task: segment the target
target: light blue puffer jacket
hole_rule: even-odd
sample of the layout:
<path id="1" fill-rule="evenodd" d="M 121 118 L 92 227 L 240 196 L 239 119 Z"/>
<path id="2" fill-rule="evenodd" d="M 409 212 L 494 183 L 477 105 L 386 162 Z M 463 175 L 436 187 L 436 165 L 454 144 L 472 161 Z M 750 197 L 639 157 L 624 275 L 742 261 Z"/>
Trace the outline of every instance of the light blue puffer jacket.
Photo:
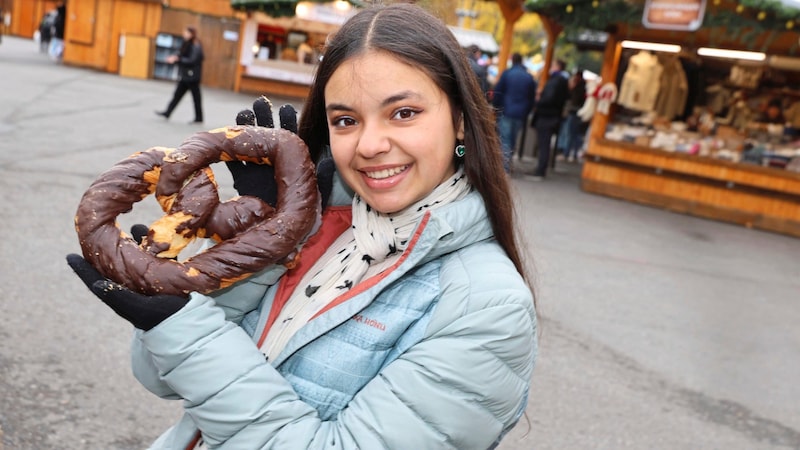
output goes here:
<path id="1" fill-rule="evenodd" d="M 185 450 L 202 428 L 206 446 L 223 449 L 415 449 L 492 449 L 523 414 L 537 350 L 536 321 L 531 292 L 494 238 L 481 196 L 474 192 L 463 199 L 425 214 L 400 262 L 382 274 L 363 281 L 300 329 L 274 361 L 267 362 L 255 344 L 263 333 L 274 301 L 289 278 L 273 268 L 224 290 L 213 298 L 195 294 L 185 308 L 148 332 L 136 331 L 133 342 L 133 373 L 146 388 L 164 398 L 183 399 L 185 416 L 154 443 L 152 448 Z M 349 225 L 349 210 L 331 208 L 324 217 L 320 239 L 311 238 L 302 255 L 338 236 L 337 225 Z"/>

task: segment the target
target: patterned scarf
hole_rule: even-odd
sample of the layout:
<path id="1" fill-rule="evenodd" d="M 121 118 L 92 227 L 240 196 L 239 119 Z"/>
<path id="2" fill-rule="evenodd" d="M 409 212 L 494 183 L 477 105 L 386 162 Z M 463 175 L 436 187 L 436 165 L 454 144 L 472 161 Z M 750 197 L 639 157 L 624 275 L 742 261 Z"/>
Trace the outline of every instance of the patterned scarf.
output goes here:
<path id="1" fill-rule="evenodd" d="M 371 265 L 385 263 L 387 259 L 399 257 L 406 248 L 412 232 L 427 211 L 463 198 L 472 188 L 460 168 L 452 177 L 438 186 L 425 198 L 397 213 L 383 214 L 373 209 L 358 196 L 353 199 L 352 239 L 335 252 L 331 247 L 313 266 L 322 268 L 311 277 L 305 287 L 296 288 L 262 343 L 261 350 L 269 360 L 281 352 L 295 332 L 323 308 L 337 297 L 359 283 L 368 272 Z"/>
<path id="2" fill-rule="evenodd" d="M 399 212 L 390 214 L 380 213 L 369 206 L 357 195 L 353 197 L 352 210 L 353 214 L 352 223 L 354 239 L 344 246 L 319 272 L 314 275 L 304 292 L 307 297 L 323 296 L 329 301 L 350 289 L 361 281 L 371 264 L 382 262 L 394 255 L 400 255 L 406 249 L 411 233 L 427 210 L 433 209 L 463 198 L 472 188 L 460 167 L 453 176 L 438 186 L 425 198 Z"/>

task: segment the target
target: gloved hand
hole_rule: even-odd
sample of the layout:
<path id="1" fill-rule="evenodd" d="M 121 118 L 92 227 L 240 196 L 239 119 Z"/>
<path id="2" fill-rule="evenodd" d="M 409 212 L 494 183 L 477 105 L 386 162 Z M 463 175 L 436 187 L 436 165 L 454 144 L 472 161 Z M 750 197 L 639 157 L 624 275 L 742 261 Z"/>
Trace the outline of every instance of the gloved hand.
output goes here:
<path id="1" fill-rule="evenodd" d="M 274 179 L 274 167 L 266 164 L 251 164 L 240 161 L 227 161 L 226 165 L 231 173 L 234 181 L 234 187 L 240 195 L 251 195 L 259 198 L 275 208 L 277 200 L 277 185 Z M 237 125 L 256 125 L 268 128 L 274 128 L 274 122 L 271 103 L 266 97 L 262 96 L 254 101 L 252 110 L 243 110 L 238 113 L 236 119 Z M 297 134 L 297 115 L 294 106 L 287 104 L 280 107 L 279 114 L 281 127 Z"/>
<path id="2" fill-rule="evenodd" d="M 234 179 L 234 187 L 240 195 L 251 195 L 259 198 L 275 208 L 277 200 L 277 185 L 274 180 L 274 167 L 264 164 L 251 164 L 239 161 L 228 161 L 226 164 Z M 271 103 L 264 95 L 254 101 L 252 110 L 243 110 L 238 113 L 236 119 L 237 125 L 256 125 L 274 129 L 274 122 Z M 316 171 L 318 187 L 321 194 L 322 207 L 324 211 L 332 189 L 335 167 L 331 158 L 325 158 L 317 163 Z M 280 127 L 297 134 L 297 113 L 294 107 L 288 103 L 279 108 Z"/>
<path id="3" fill-rule="evenodd" d="M 127 320 L 137 328 L 148 331 L 175 313 L 188 303 L 189 299 L 171 295 L 163 295 L 147 296 L 132 291 L 104 277 L 81 256 L 76 254 L 68 254 L 67 261 L 70 266 L 89 289 L 101 300 L 120 316 Z"/>

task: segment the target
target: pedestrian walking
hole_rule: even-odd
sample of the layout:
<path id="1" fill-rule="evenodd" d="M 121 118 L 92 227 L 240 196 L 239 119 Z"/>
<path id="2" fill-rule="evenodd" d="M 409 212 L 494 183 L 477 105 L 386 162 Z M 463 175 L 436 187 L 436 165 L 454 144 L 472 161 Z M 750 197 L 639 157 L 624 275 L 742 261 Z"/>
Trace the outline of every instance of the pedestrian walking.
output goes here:
<path id="1" fill-rule="evenodd" d="M 305 103 L 298 129 L 320 171 L 332 174 L 332 189 L 319 228 L 301 248 L 297 267 L 275 266 L 212 295 L 145 297 L 106 280 L 83 259 L 73 254 L 67 259 L 92 292 L 137 328 L 133 341 L 133 373 L 148 390 L 164 398 L 182 400 L 186 415 L 155 442 L 152 448 L 311 448 L 330 445 L 340 449 L 429 448 L 493 449 L 522 416 L 527 404 L 530 378 L 537 352 L 535 308 L 516 235 L 514 204 L 502 161 L 490 108 L 477 87 L 467 59 L 454 36 L 440 20 L 411 3 L 363 8 L 330 39 Z"/>
<path id="2" fill-rule="evenodd" d="M 498 113 L 498 126 L 502 147 L 505 171 L 510 173 L 513 154 L 519 134 L 534 106 L 537 89 L 537 84 L 533 77 L 523 65 L 521 54 L 515 52 L 512 56 L 512 66 L 502 73 L 499 80 L 494 89 L 493 98 L 493 103 Z"/>
<path id="3" fill-rule="evenodd" d="M 58 11 L 54 9 L 45 13 L 40 23 L 38 31 L 39 31 L 39 35 L 40 53 L 47 53 L 53 36 L 56 19 L 58 15 Z"/>
<path id="4" fill-rule="evenodd" d="M 62 61 L 64 48 L 64 39 L 66 23 L 66 4 L 62 1 L 57 4 L 55 17 L 53 22 L 48 53 L 51 59 L 58 62 Z"/>
<path id="5" fill-rule="evenodd" d="M 478 81 L 481 90 L 486 97 L 489 90 L 488 73 L 488 68 L 480 63 L 482 56 L 482 52 L 478 46 L 473 44 L 468 47 L 467 53 L 470 65 Z"/>
<path id="6" fill-rule="evenodd" d="M 171 100 L 164 111 L 156 111 L 156 114 L 168 119 L 187 91 L 191 92 L 194 105 L 194 120 L 190 123 L 203 123 L 203 113 L 200 86 L 202 75 L 202 66 L 204 58 L 203 48 L 194 27 L 188 26 L 183 31 L 183 42 L 178 53 L 167 58 L 167 63 L 179 65 L 179 79 Z"/>
<path id="7" fill-rule="evenodd" d="M 579 154 L 584 144 L 584 138 L 589 126 L 589 122 L 582 120 L 578 113 L 585 103 L 587 95 L 586 88 L 586 83 L 582 70 L 577 70 L 570 78 L 568 83 L 569 91 L 568 99 L 565 107 L 566 113 L 561 129 L 558 134 L 558 140 L 557 145 L 563 156 L 563 159 L 569 162 L 577 160 Z"/>
<path id="8" fill-rule="evenodd" d="M 532 121 L 537 135 L 537 144 L 538 156 L 537 165 L 531 179 L 539 181 L 545 178 L 550 162 L 553 135 L 557 132 L 560 126 L 564 111 L 564 107 L 569 95 L 567 76 L 564 72 L 565 64 L 562 60 L 556 60 L 546 82 L 540 93 Z"/>

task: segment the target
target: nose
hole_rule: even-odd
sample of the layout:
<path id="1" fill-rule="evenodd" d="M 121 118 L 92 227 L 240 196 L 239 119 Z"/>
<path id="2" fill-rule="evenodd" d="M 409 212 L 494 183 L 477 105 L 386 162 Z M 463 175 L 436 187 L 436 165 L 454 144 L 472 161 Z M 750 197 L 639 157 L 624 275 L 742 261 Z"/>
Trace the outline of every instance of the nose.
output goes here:
<path id="1" fill-rule="evenodd" d="M 357 151 L 363 158 L 373 158 L 390 150 L 391 145 L 387 128 L 382 124 L 374 121 L 371 123 L 365 123 L 363 124 L 357 147 Z"/>

